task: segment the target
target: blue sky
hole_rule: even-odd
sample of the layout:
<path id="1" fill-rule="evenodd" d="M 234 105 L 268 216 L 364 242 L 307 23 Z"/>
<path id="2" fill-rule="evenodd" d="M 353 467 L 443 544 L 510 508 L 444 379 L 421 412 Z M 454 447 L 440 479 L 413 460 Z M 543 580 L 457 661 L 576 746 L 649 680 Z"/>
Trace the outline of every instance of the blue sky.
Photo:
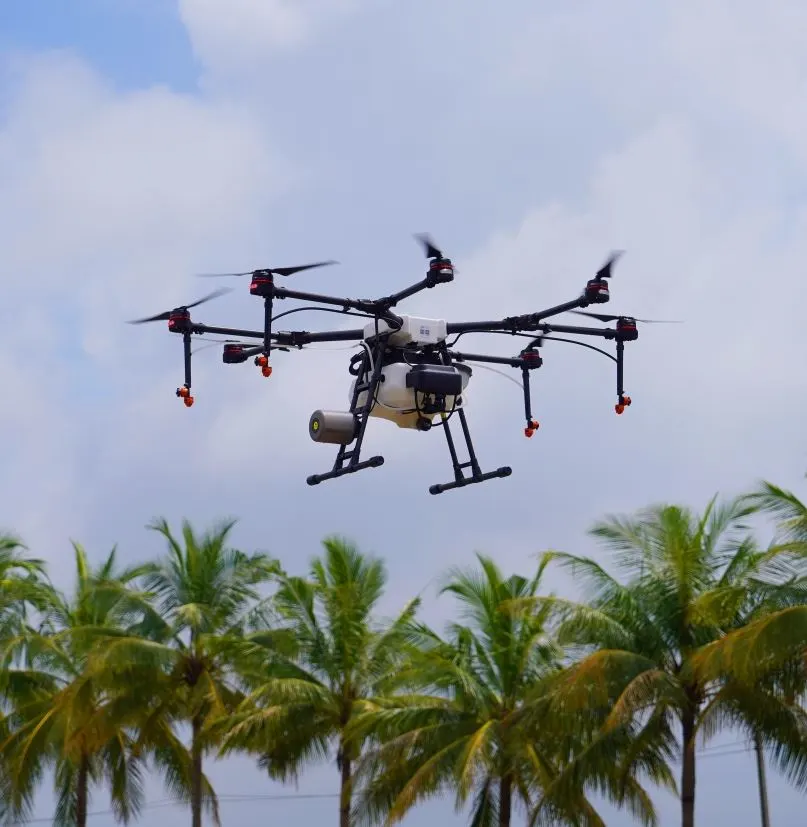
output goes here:
<path id="1" fill-rule="evenodd" d="M 84 0 L 68 3 L 49 0 L 34 3 L 12 0 L 0 6 L 0 45 L 4 51 L 38 51 L 62 49 L 78 52 L 121 89 L 134 89 L 156 83 L 165 84 L 176 90 L 193 91 L 197 85 L 199 66 L 194 56 L 186 30 L 182 24 L 174 4 L 160 0 Z"/>
<path id="2" fill-rule="evenodd" d="M 803 413 L 805 405 L 803 312 L 807 165 L 804 105 L 806 10 L 795 0 L 759 4 L 724 0 L 582 2 L 563 8 L 529 2 L 342 0 L 228 0 L 5 0 L 0 6 L 0 237 L 4 255 L 0 424 L 8 438 L 0 476 L 8 526 L 21 533 L 63 584 L 70 579 L 70 538 L 79 539 L 99 558 L 117 541 L 126 560 L 162 551 L 142 527 L 155 515 L 203 521 L 237 515 L 239 545 L 269 550 L 300 570 L 328 532 L 344 532 L 389 561 L 389 611 L 478 550 L 494 554 L 508 570 L 529 571 L 537 552 L 551 546 L 597 554 L 584 529 L 605 512 L 630 512 L 656 500 L 679 500 L 700 508 L 717 489 L 731 495 L 763 476 L 804 492 Z M 411 300 L 409 311 L 452 319 L 501 317 L 546 307 L 572 297 L 613 248 L 627 249 L 613 281 L 612 308 L 642 317 L 685 318 L 686 326 L 646 328 L 627 353 L 626 386 L 635 403 L 624 417 L 613 416 L 614 376 L 606 360 L 560 345 L 548 350 L 533 394 L 541 432 L 524 441 L 519 391 L 493 373 L 475 375 L 470 420 L 482 464 L 514 466 L 513 477 L 433 499 L 425 491 L 451 474 L 447 453 L 427 435 L 402 434 L 381 421 L 368 437 L 368 450 L 386 455 L 385 467 L 310 489 L 304 477 L 331 465 L 333 453 L 306 436 L 311 410 L 346 406 L 348 350 L 279 355 L 269 382 L 250 367 L 226 368 L 212 347 L 194 361 L 195 408 L 187 412 L 172 393 L 182 378 L 181 347 L 162 327 L 132 329 L 122 323 L 191 300 L 211 287 L 191 274 L 337 258 L 343 265 L 300 277 L 304 289 L 360 296 L 387 294 L 420 278 L 424 262 L 410 234 L 430 230 L 460 269 L 455 283 Z M 698 810 L 703 823 L 753 823 L 757 809 L 751 756 L 716 752 L 701 767 Z M 260 307 L 242 289 L 199 311 L 198 320 L 243 326 L 260 325 Z M 277 792 L 243 759 L 212 768 L 221 793 Z M 272 803 L 271 817 L 314 824 L 335 816 L 331 801 L 302 800 Z M 773 778 L 774 823 L 789 823 L 803 808 L 801 797 Z M 227 803 L 224 823 L 264 824 L 269 804 Z M 463 823 L 445 801 L 415 811 L 405 824 Z M 305 776 L 302 792 L 335 790 L 334 768 L 324 765 Z M 429 586 L 425 617 L 439 623 L 451 613 Z M 186 815 L 157 808 L 147 822 L 160 827 Z M 678 824 L 675 803 L 660 797 L 663 827 Z M 422 529 L 416 540 L 400 529 L 417 511 Z M 467 343 L 506 355 L 511 341 Z M 299 321 L 310 330 L 326 322 L 314 314 Z M 557 576 L 554 587 L 575 590 Z"/>

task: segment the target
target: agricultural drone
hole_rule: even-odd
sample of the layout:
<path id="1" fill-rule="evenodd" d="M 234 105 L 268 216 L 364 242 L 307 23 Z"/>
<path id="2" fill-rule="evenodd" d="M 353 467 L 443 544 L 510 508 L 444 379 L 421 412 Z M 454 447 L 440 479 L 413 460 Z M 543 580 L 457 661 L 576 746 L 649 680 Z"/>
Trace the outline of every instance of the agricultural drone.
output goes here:
<path id="1" fill-rule="evenodd" d="M 327 261 L 295 267 L 261 269 L 240 273 L 202 274 L 211 277 L 250 277 L 249 293 L 263 300 L 264 318 L 262 332 L 203 324 L 191 319 L 191 309 L 231 290 L 222 288 L 192 303 L 132 323 L 166 321 L 170 331 L 183 337 L 185 382 L 175 393 L 188 408 L 195 402 L 191 392 L 191 337 L 210 334 L 233 338 L 223 339 L 223 363 L 241 364 L 252 358 L 264 377 L 271 376 L 270 351 L 300 349 L 315 343 L 356 342 L 359 350 L 349 361 L 350 385 L 348 411 L 316 410 L 309 419 L 309 435 L 314 442 L 339 445 L 332 470 L 306 478 L 310 485 L 384 464 L 383 456 L 360 457 L 369 417 L 385 418 L 401 428 L 425 431 L 441 425 L 453 466 L 454 481 L 430 486 L 431 495 L 512 474 L 510 466 L 483 472 L 478 461 L 466 418 L 466 391 L 473 372 L 469 363 L 506 366 L 520 371 L 524 397 L 525 437 L 531 437 L 539 426 L 531 410 L 530 375 L 543 364 L 540 347 L 548 339 L 582 345 L 605 355 L 616 363 L 616 414 L 622 414 L 632 401 L 623 388 L 623 358 L 625 342 L 638 339 L 637 323 L 644 321 L 632 317 L 583 312 L 581 308 L 610 301 L 608 281 L 620 252 L 612 254 L 577 298 L 542 311 L 491 321 L 456 322 L 398 314 L 394 310 L 401 301 L 423 290 L 454 281 L 455 266 L 426 235 L 418 236 L 429 263 L 425 278 L 400 292 L 378 299 L 348 299 L 292 290 L 277 284 L 276 279 L 337 262 Z M 314 331 L 276 331 L 275 324 L 284 315 L 314 309 L 367 318 L 363 329 Z M 515 357 L 501 357 L 456 351 L 457 339 L 472 332 L 520 336 L 530 340 Z M 550 324 L 546 320 L 565 312 L 576 312 L 604 322 L 615 322 L 614 327 L 598 328 Z M 614 340 L 616 356 L 584 342 L 552 336 L 557 333 Z M 469 460 L 461 462 L 449 422 L 457 414 Z M 312 303 L 274 315 L 277 302 L 292 299 Z"/>

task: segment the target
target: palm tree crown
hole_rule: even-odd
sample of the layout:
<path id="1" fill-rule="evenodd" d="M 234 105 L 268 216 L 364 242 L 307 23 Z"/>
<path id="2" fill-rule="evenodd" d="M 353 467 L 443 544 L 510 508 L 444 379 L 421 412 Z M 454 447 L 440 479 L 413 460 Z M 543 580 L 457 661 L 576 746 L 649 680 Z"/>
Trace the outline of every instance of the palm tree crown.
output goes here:
<path id="1" fill-rule="evenodd" d="M 411 601 L 393 621 L 379 625 L 372 616 L 386 586 L 386 569 L 382 561 L 362 555 L 355 546 L 337 537 L 325 539 L 323 556 L 312 561 L 308 578 L 281 576 L 274 600 L 279 632 L 253 635 L 250 639 L 263 650 L 263 656 L 244 677 L 252 690 L 233 719 L 223 722 L 225 750 L 245 749 L 260 756 L 260 764 L 276 779 L 294 778 L 309 760 L 325 758 L 334 745 L 341 779 L 340 824 L 345 827 L 350 824 L 354 762 L 361 756 L 362 740 L 351 735 L 348 728 L 355 716 L 377 697 L 394 675 L 418 601 Z"/>

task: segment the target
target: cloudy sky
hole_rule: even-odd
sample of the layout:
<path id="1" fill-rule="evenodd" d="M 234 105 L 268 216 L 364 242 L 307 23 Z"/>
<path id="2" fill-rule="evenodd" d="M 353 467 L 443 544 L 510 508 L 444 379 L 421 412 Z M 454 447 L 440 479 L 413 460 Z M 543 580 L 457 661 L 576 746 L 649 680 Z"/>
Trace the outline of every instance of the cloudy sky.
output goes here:
<path id="1" fill-rule="evenodd" d="M 452 604 L 435 598 L 434 579 L 449 565 L 472 562 L 474 550 L 494 554 L 506 570 L 530 571 L 536 553 L 550 546 L 597 554 L 584 532 L 596 517 L 670 499 L 700 507 L 716 491 L 732 494 L 764 477 L 803 491 L 806 339 L 799 300 L 807 294 L 807 113 L 805 109 L 807 6 L 793 0 L 677 0 L 551 3 L 407 0 L 5 0 L 0 7 L 0 236 L 3 266 L 0 347 L 3 521 L 49 561 L 55 578 L 69 584 L 72 537 L 100 556 L 117 542 L 125 559 L 152 557 L 162 546 L 142 527 L 155 515 L 204 523 L 229 515 L 240 518 L 234 539 L 245 548 L 263 548 L 301 572 L 326 533 L 341 532 L 389 561 L 389 611 L 423 590 L 426 618 L 441 623 Z M 537 310 L 574 297 L 612 249 L 624 249 L 607 309 L 686 324 L 647 326 L 627 349 L 626 388 L 635 403 L 623 417 L 614 416 L 614 365 L 590 352 L 560 344 L 548 348 L 533 387 L 539 434 L 524 439 L 520 389 L 494 372 L 475 373 L 468 415 L 483 467 L 513 466 L 512 477 L 432 498 L 428 486 L 452 478 L 442 435 L 404 432 L 380 421 L 368 432 L 367 451 L 386 455 L 384 467 L 309 489 L 306 475 L 329 469 L 335 450 L 310 442 L 306 426 L 312 409 L 347 407 L 349 349 L 279 354 L 269 381 L 250 364 L 224 367 L 217 347 L 201 351 L 194 364 L 195 407 L 187 411 L 173 393 L 182 380 L 181 344 L 160 325 L 132 329 L 123 322 L 195 299 L 212 286 L 193 273 L 338 259 L 343 265 L 298 276 L 298 288 L 363 297 L 386 294 L 421 278 L 425 263 L 411 233 L 432 232 L 460 270 L 456 282 L 409 301 L 405 309 L 448 319 L 489 318 Z M 700 767 L 698 812 L 704 823 L 756 823 L 754 762 L 733 733 Z M 337 817 L 332 799 L 224 803 L 224 824 L 319 823 Z M 260 304 L 241 289 L 196 312 L 197 321 L 259 327 Z M 239 759 L 210 769 L 223 795 L 284 793 Z M 802 798 L 772 779 L 773 823 L 793 823 Z M 414 827 L 463 822 L 447 801 L 419 809 L 406 821 Z M 298 793 L 333 794 L 336 771 L 327 765 L 305 776 Z M 518 346 L 507 337 L 467 337 L 467 348 L 509 354 Z M 678 823 L 676 803 L 659 795 L 663 827 Z M 163 827 L 182 815 L 155 807 L 147 823 Z M 317 330 L 329 317 L 299 315 L 302 327 Z M 572 588 L 553 574 L 549 586 Z M 166 798 L 155 782 L 151 801 Z"/>

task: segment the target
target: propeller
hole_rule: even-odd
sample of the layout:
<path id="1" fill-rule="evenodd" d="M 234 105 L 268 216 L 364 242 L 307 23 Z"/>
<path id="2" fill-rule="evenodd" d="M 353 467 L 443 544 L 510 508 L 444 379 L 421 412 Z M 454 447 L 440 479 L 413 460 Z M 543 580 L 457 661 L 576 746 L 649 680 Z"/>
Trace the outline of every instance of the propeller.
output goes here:
<path id="1" fill-rule="evenodd" d="M 414 236 L 422 245 L 427 258 L 436 259 L 443 259 L 444 257 L 442 252 L 434 243 L 430 235 L 426 233 L 419 233 Z"/>
<path id="2" fill-rule="evenodd" d="M 655 320 L 639 319 L 633 316 L 619 315 L 603 314 L 585 311 L 571 310 L 569 312 L 597 319 L 604 322 L 616 321 L 620 319 L 630 319 L 637 322 L 646 323 L 682 323 L 682 320 Z"/>
<path id="3" fill-rule="evenodd" d="M 597 279 L 612 278 L 612 269 L 614 265 L 624 253 L 623 249 L 612 252 L 612 253 L 604 264 L 596 274 L 595 278 Z"/>
<path id="4" fill-rule="evenodd" d="M 200 277 L 216 278 L 219 277 L 236 277 L 251 276 L 260 273 L 265 273 L 287 277 L 296 273 L 320 267 L 338 264 L 338 262 L 333 260 L 330 260 L 303 265 L 290 267 L 270 268 L 240 272 L 220 273 L 210 273 L 196 274 Z"/>
<path id="5" fill-rule="evenodd" d="M 196 301 L 190 304 L 181 306 L 147 318 L 129 321 L 128 324 L 140 324 L 149 322 L 164 321 L 168 321 L 172 314 L 178 311 L 185 311 L 230 292 L 232 292 L 232 288 L 219 288 Z"/>

